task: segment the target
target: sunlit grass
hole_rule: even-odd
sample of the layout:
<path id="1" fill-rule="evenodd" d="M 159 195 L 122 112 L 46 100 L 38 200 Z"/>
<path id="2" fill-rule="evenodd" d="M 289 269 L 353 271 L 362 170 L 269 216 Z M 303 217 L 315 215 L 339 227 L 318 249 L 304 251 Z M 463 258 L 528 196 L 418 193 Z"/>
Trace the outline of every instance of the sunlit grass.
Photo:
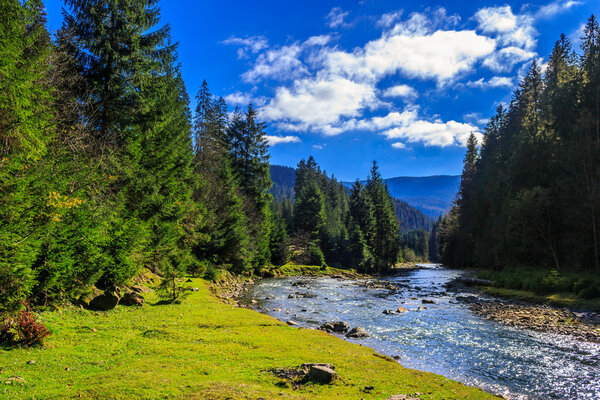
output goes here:
<path id="1" fill-rule="evenodd" d="M 148 303 L 141 309 L 119 306 L 110 312 L 95 312 L 73 308 L 42 314 L 43 320 L 53 332 L 45 348 L 0 350 L 0 399 L 63 399 L 67 398 L 132 399 L 183 398 L 190 399 L 271 399 L 275 398 L 290 399 L 383 399 L 394 394 L 424 393 L 421 399 L 487 399 L 493 397 L 477 389 L 470 388 L 436 375 L 405 369 L 397 363 L 374 356 L 371 349 L 350 343 L 320 331 L 292 328 L 273 318 L 253 311 L 224 304 L 212 296 L 205 281 L 197 279 L 188 284 L 201 290 L 192 293 L 180 304 L 156 305 L 158 299 L 152 294 L 146 296 Z M 297 366 L 305 362 L 327 362 L 335 365 L 342 379 L 332 385 L 307 385 L 295 391 L 266 370 L 277 367 Z M 375 387 L 368 393 L 362 390 L 367 386 Z M 23 382 L 9 379 L 14 377 L 22 378 Z"/>

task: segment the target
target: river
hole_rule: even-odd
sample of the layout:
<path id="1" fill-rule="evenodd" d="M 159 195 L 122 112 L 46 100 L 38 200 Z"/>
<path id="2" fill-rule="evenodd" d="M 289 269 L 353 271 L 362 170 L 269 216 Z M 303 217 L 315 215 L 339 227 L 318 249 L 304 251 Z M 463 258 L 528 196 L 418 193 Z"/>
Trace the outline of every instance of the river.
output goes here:
<path id="1" fill-rule="evenodd" d="M 424 265 L 424 268 L 404 271 L 397 275 L 378 280 L 388 281 L 398 286 L 398 290 L 365 287 L 369 280 L 345 280 L 326 277 L 316 278 L 297 277 L 259 280 L 246 294 L 245 301 L 255 300 L 254 307 L 283 321 L 293 320 L 303 327 L 315 328 L 325 322 L 343 320 L 352 326 L 361 326 L 371 334 L 370 338 L 352 340 L 390 356 L 397 356 L 403 366 L 438 374 L 510 399 L 600 399 L 600 344 L 579 341 L 567 336 L 545 333 L 510 327 L 475 315 L 460 297 L 471 294 L 446 291 L 444 284 L 461 275 L 464 271 L 447 269 L 434 265 Z M 406 308 L 406 313 L 386 315 L 381 312 L 386 309 L 396 309 L 400 306 Z M 433 300 L 435 304 L 422 304 L 422 299 Z"/>

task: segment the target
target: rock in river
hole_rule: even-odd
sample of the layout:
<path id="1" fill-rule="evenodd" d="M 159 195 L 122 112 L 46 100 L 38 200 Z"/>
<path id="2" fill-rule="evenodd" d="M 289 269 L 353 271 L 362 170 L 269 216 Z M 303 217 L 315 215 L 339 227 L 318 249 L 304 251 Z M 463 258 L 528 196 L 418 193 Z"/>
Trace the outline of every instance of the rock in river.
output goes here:
<path id="1" fill-rule="evenodd" d="M 365 338 L 370 336 L 370 334 L 360 327 L 355 327 L 346 334 L 346 337 L 353 338 Z"/>
<path id="2" fill-rule="evenodd" d="M 350 328 L 349 324 L 343 321 L 338 321 L 334 322 L 331 322 L 322 324 L 318 329 L 323 330 L 329 332 L 336 332 L 343 333 L 348 332 L 349 328 Z"/>

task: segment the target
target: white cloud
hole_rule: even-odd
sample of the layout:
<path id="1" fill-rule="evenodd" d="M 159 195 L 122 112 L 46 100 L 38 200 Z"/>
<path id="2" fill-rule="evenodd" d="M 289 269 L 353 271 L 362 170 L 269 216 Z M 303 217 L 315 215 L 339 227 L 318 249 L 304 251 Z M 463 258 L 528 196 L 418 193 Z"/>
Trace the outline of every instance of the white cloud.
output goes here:
<path id="1" fill-rule="evenodd" d="M 298 78 L 308 73 L 308 69 L 299 58 L 303 48 L 297 43 L 291 45 L 282 47 L 277 49 L 273 49 L 259 55 L 253 68 L 242 75 L 243 79 L 248 82 L 256 82 L 263 78 L 286 79 L 293 79 Z"/>
<path id="2" fill-rule="evenodd" d="M 510 88 L 514 86 L 513 80 L 508 77 L 500 77 L 496 76 L 486 81 L 482 78 L 476 81 L 470 81 L 466 83 L 466 86 L 485 89 L 486 88 L 499 88 L 501 87 Z"/>
<path id="3" fill-rule="evenodd" d="M 535 48 L 536 44 L 535 37 L 537 33 L 533 26 L 534 19 L 529 15 L 525 14 L 519 15 L 514 14 L 510 6 L 494 7 L 482 8 L 474 15 L 474 19 L 478 22 L 478 27 L 483 33 L 495 35 L 500 44 L 504 46 L 517 46 L 529 50 Z"/>
<path id="4" fill-rule="evenodd" d="M 390 27 L 401 18 L 403 11 L 401 10 L 383 14 L 378 21 L 377 20 L 376 26 L 384 28 L 388 28 Z"/>
<path id="5" fill-rule="evenodd" d="M 222 41 L 221 43 L 229 45 L 235 45 L 240 46 L 237 53 L 239 59 L 248 57 L 250 53 L 253 54 L 257 53 L 264 49 L 269 47 L 267 39 L 262 36 L 253 36 L 245 38 L 240 38 L 232 36 L 228 39 Z"/>
<path id="6" fill-rule="evenodd" d="M 319 46 L 323 46 L 329 43 L 332 39 L 333 38 L 329 35 L 320 35 L 316 36 L 313 36 L 306 40 L 303 44 L 304 47 Z"/>
<path id="7" fill-rule="evenodd" d="M 391 145 L 394 149 L 406 149 L 407 146 L 404 143 L 400 142 L 396 142 Z"/>
<path id="8" fill-rule="evenodd" d="M 571 0 L 567 1 L 561 0 L 557 0 L 552 3 L 541 7 L 534 15 L 538 18 L 550 18 L 554 16 L 570 9 L 576 6 L 583 4 L 581 1 L 577 1 Z"/>
<path id="9" fill-rule="evenodd" d="M 375 88 L 369 85 L 357 83 L 340 77 L 326 80 L 318 79 L 303 79 L 295 82 L 292 89 L 281 87 L 277 89 L 275 97 L 261 110 L 261 116 L 270 121 L 285 121 L 300 124 L 299 130 L 312 129 L 320 129 L 329 135 L 341 133 L 330 124 L 337 124 L 341 117 L 355 117 L 360 115 L 362 110 L 373 107 L 376 103 Z"/>
<path id="10" fill-rule="evenodd" d="M 265 137 L 267 141 L 267 142 L 270 146 L 274 146 L 279 144 L 290 143 L 300 143 L 301 141 L 299 137 L 295 136 L 272 136 L 266 135 Z"/>
<path id="11" fill-rule="evenodd" d="M 384 91 L 383 94 L 384 97 L 397 97 L 407 99 L 415 99 L 418 95 L 415 89 L 408 85 L 400 84 L 401 85 L 396 85 L 389 88 Z"/>
<path id="12" fill-rule="evenodd" d="M 344 20 L 347 15 L 349 15 L 349 12 L 343 10 L 339 7 L 334 7 L 325 18 L 329 27 L 334 29 L 344 24 Z"/>
<path id="13" fill-rule="evenodd" d="M 461 73 L 472 70 L 476 62 L 486 56 L 490 55 L 495 50 L 495 41 L 472 31 L 437 31 L 430 34 L 425 34 L 418 32 L 385 35 L 381 38 L 367 43 L 364 48 L 358 49 L 351 53 L 340 51 L 333 51 L 328 54 L 326 64 L 329 73 L 345 76 L 351 79 L 362 81 L 376 81 L 385 76 L 400 72 L 410 78 L 433 79 L 443 83 L 451 80 Z M 417 32 L 421 28 L 416 27 Z"/>
<path id="14" fill-rule="evenodd" d="M 240 105 L 245 106 L 251 103 L 257 106 L 261 106 L 265 104 L 267 100 L 264 96 L 255 97 L 251 94 L 245 93 L 238 91 L 227 95 L 224 98 L 227 104 L 234 105 Z"/>
<path id="15" fill-rule="evenodd" d="M 516 64 L 522 63 L 533 59 L 537 53 L 524 50 L 518 47 L 506 47 L 493 54 L 483 62 L 483 65 L 487 67 L 491 70 L 497 73 L 504 72 L 510 72 Z"/>
<path id="16" fill-rule="evenodd" d="M 432 122 L 424 120 L 411 120 L 408 124 L 398 127 L 392 128 L 383 132 L 383 135 L 388 139 L 403 139 L 413 143 L 422 143 L 426 145 L 444 147 L 454 145 L 465 146 L 469 135 L 473 132 L 480 140 L 481 134 L 476 127 L 470 124 L 457 122 L 452 120 L 447 122 L 438 121 Z"/>
<path id="17" fill-rule="evenodd" d="M 321 150 L 326 146 L 324 145 L 316 145 L 316 144 L 312 146 L 313 148 L 313 149 L 317 150 Z"/>

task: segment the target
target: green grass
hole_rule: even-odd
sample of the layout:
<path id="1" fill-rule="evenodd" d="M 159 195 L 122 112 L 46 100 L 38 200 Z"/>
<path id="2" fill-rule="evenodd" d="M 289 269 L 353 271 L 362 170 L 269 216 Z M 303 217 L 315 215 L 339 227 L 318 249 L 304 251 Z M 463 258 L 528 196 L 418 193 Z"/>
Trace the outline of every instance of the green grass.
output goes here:
<path id="1" fill-rule="evenodd" d="M 119 307 L 108 312 L 94 312 L 72 308 L 42 314 L 42 319 L 53 332 L 45 348 L 0 350 L 0 399 L 67 399 L 71 398 L 116 399 L 259 399 L 384 399 L 390 395 L 423 392 L 422 399 L 491 399 L 491 395 L 436 375 L 403 368 L 397 363 L 377 357 L 371 349 L 344 341 L 320 331 L 293 328 L 269 316 L 222 303 L 212 296 L 206 282 L 197 278 L 190 285 L 200 287 L 199 292 L 193 292 L 180 304 L 156 305 L 157 297 L 146 295 L 148 302 L 142 309 Z M 331 385 L 309 384 L 295 391 L 266 370 L 278 367 L 297 366 L 305 362 L 329 362 L 335 365 L 342 379 Z M 5 384 L 10 377 L 21 377 L 25 383 Z M 373 386 L 371 393 L 362 392 L 365 386 Z"/>
<path id="2" fill-rule="evenodd" d="M 500 287 L 481 287 L 480 289 L 485 293 L 493 296 L 513 299 L 517 299 L 539 304 L 547 304 L 574 309 L 583 309 L 593 311 L 600 311 L 600 299 L 583 299 L 571 292 L 560 292 L 540 295 L 533 292 L 534 291 L 512 289 Z"/>
<path id="3" fill-rule="evenodd" d="M 516 298 L 536 303 L 548 303 L 566 307 L 600 311 L 600 278 L 592 271 L 560 271 L 548 269 L 520 267 L 521 268 L 506 268 L 500 271 L 492 270 L 478 270 L 478 278 L 493 280 L 493 287 L 483 287 L 482 290 L 491 295 L 509 298 Z"/>

